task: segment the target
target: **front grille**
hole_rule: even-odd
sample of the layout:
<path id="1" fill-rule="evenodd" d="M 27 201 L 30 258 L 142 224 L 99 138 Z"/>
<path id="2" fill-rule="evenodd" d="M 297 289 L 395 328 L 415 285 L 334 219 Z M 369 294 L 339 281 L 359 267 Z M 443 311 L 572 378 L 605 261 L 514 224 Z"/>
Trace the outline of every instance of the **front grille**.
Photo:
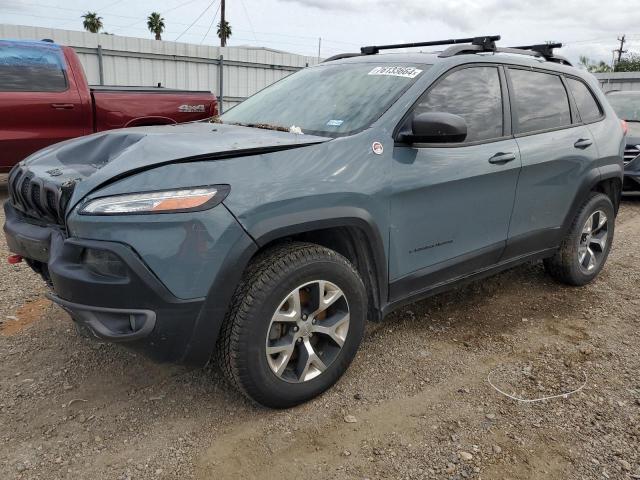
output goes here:
<path id="1" fill-rule="evenodd" d="M 34 176 L 33 173 L 26 171 L 20 167 L 16 167 L 11 173 L 8 180 L 9 193 L 13 206 L 28 216 L 45 222 L 63 225 L 63 211 L 61 197 L 61 189 L 56 185 L 50 184 Z"/>
<path id="2" fill-rule="evenodd" d="M 626 165 L 632 161 L 640 155 L 640 145 L 627 145 L 625 149 L 624 154 L 623 160 L 625 165 Z"/>

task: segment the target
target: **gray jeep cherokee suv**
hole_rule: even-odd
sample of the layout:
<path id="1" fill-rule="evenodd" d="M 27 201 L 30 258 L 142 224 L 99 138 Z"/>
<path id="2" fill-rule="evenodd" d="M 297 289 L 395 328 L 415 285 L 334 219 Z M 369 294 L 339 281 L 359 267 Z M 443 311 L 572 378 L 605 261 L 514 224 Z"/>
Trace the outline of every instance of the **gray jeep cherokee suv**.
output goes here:
<path id="1" fill-rule="evenodd" d="M 4 231 L 15 262 L 22 258 L 51 285 L 50 298 L 97 337 L 135 347 L 158 359 L 201 365 L 215 357 L 232 382 L 251 399 L 271 407 L 289 407 L 318 395 L 338 380 L 356 355 L 367 319 L 377 321 L 401 305 L 528 261 L 542 259 L 550 275 L 569 285 L 585 285 L 602 270 L 611 246 L 623 175 L 624 132 L 621 124 L 591 76 L 571 67 L 547 45 L 499 49 L 494 36 L 443 42 L 427 42 L 416 46 L 455 44 L 440 53 L 378 53 L 388 47 L 369 47 L 300 71 L 259 92 L 212 122 L 162 127 L 133 128 L 97 134 L 48 147 L 20 163 L 10 174 Z"/>

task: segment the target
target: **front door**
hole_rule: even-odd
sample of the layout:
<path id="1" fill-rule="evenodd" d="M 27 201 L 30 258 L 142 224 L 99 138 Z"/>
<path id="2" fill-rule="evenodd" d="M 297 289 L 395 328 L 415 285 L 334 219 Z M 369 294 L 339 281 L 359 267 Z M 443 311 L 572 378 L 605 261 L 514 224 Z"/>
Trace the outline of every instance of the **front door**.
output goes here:
<path id="1" fill-rule="evenodd" d="M 510 135 L 510 117 L 506 100 L 505 76 L 500 66 L 477 65 L 455 69 L 442 78 L 423 95 L 409 117 L 422 112 L 445 112 L 458 115 L 465 119 L 468 133 L 464 142 L 452 144 L 428 144 L 396 145 L 392 166 L 393 188 L 391 200 L 390 262 L 391 300 L 418 292 L 498 263 L 505 247 L 521 163 L 518 145 Z"/>

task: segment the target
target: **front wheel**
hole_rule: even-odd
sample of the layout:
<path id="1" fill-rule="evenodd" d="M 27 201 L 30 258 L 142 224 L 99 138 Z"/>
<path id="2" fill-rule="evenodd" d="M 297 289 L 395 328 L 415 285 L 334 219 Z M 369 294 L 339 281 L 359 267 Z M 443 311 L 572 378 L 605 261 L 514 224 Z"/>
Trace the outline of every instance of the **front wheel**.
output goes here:
<path id="1" fill-rule="evenodd" d="M 289 243 L 265 252 L 252 262 L 235 294 L 218 342 L 218 362 L 225 374 L 238 389 L 256 402 L 272 408 L 286 408 L 302 403 L 318 395 L 335 383 L 346 370 L 357 352 L 364 330 L 367 297 L 364 285 L 357 272 L 347 259 L 333 251 L 317 245 L 304 243 Z"/>
<path id="2" fill-rule="evenodd" d="M 547 271 L 551 276 L 564 283 L 575 286 L 582 286 L 592 281 L 602 269 L 608 257 L 614 237 L 615 221 L 615 214 L 613 205 L 609 197 L 601 193 L 593 192 L 577 212 L 569 232 L 554 257 L 545 260 L 544 264 Z"/>

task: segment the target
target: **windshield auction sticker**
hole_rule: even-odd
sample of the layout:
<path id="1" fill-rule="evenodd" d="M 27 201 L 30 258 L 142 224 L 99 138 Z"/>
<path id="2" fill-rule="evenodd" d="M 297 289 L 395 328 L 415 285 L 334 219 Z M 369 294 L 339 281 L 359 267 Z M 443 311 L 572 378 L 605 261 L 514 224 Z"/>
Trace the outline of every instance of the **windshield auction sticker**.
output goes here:
<path id="1" fill-rule="evenodd" d="M 423 70 L 412 67 L 388 66 L 382 66 L 376 67 L 370 71 L 368 75 L 383 76 L 392 76 L 408 78 L 412 79 L 418 76 Z"/>

